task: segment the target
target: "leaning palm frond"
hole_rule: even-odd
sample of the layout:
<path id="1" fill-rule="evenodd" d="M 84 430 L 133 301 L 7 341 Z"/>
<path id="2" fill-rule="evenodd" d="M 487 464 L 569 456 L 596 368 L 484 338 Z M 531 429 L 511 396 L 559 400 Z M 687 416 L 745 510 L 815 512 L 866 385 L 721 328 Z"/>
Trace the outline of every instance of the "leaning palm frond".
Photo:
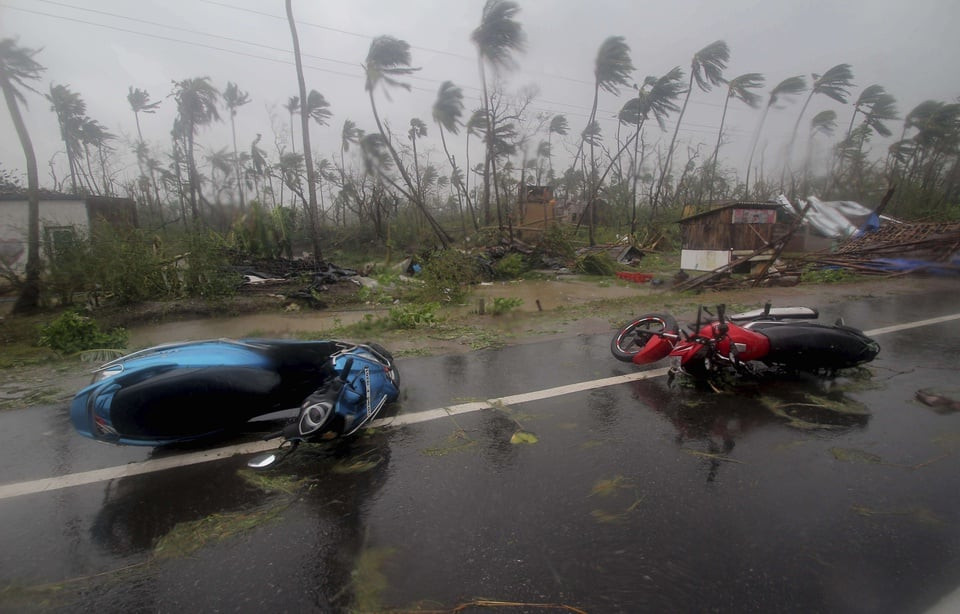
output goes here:
<path id="1" fill-rule="evenodd" d="M 124 356 L 126 352 L 122 349 L 116 349 L 100 348 L 98 349 L 91 349 L 82 351 L 77 354 L 81 362 L 96 363 L 104 363 Z"/>
<path id="2" fill-rule="evenodd" d="M 563 115 L 558 115 L 553 116 L 549 125 L 548 133 L 557 134 L 562 136 L 568 134 L 569 128 L 567 118 Z"/>
<path id="3" fill-rule="evenodd" d="M 811 134 L 820 134 L 828 136 L 833 134 L 837 125 L 837 115 L 835 111 L 831 110 L 826 110 L 819 113 L 812 118 L 810 128 Z"/>
<path id="4" fill-rule="evenodd" d="M 344 121 L 341 133 L 341 146 L 344 151 L 348 151 L 351 144 L 357 144 L 363 135 L 363 130 L 358 128 L 352 120 L 348 119 Z"/>
<path id="5" fill-rule="evenodd" d="M 896 100 L 892 95 L 884 93 L 878 96 L 867 113 L 864 122 L 874 131 L 882 137 L 888 137 L 892 135 L 891 131 L 883 122 L 890 121 L 898 119 L 898 113 L 896 107 Z"/>
<path id="6" fill-rule="evenodd" d="M 433 106 L 432 113 L 433 120 L 445 130 L 453 134 L 458 134 L 460 119 L 463 113 L 463 90 L 450 81 L 444 81 L 439 88 L 436 99 Z"/>
<path id="7" fill-rule="evenodd" d="M 734 78 L 728 82 L 728 88 L 727 99 L 732 98 L 740 100 L 752 108 L 758 108 L 762 97 L 750 90 L 764 86 L 765 79 L 763 75 L 759 73 L 747 73 Z"/>
<path id="8" fill-rule="evenodd" d="M 595 62 L 595 77 L 597 86 L 605 91 L 614 94 L 619 94 L 619 86 L 628 85 L 630 75 L 634 69 L 630 56 L 630 47 L 626 44 L 624 36 L 613 36 L 606 39 L 599 48 Z"/>
<path id="9" fill-rule="evenodd" d="M 360 146 L 363 157 L 364 166 L 366 174 L 376 175 L 379 173 L 384 173 L 392 167 L 393 160 L 387 146 L 385 138 L 379 133 L 371 133 L 363 137 L 360 141 Z"/>
<path id="10" fill-rule="evenodd" d="M 471 39 L 476 45 L 482 58 L 491 64 L 495 69 L 508 69 L 514 66 L 512 53 L 524 51 L 526 44 L 526 36 L 520 24 L 514 19 L 520 9 L 518 4 L 510 0 L 487 0 L 482 11 L 481 24 L 471 33 Z"/>
<path id="11" fill-rule="evenodd" d="M 783 97 L 797 95 L 807 90 L 806 79 L 802 76 L 795 76 L 785 79 L 776 85 L 770 93 L 767 106 L 773 106 L 783 98 Z"/>
<path id="12" fill-rule="evenodd" d="M 366 77 L 365 87 L 368 92 L 381 83 L 394 87 L 401 87 L 409 91 L 411 86 L 397 78 L 412 74 L 419 70 L 410 66 L 412 61 L 410 46 L 407 42 L 387 35 L 375 37 L 371 43 L 365 63 Z"/>
<path id="13" fill-rule="evenodd" d="M 412 118 L 410 121 L 410 128 L 408 132 L 408 137 L 412 140 L 427 136 L 427 128 L 425 123 L 421 120 L 417 118 Z"/>
<path id="14" fill-rule="evenodd" d="M 303 107 L 303 113 L 313 120 L 319 125 L 324 126 L 328 125 L 329 118 L 332 117 L 332 113 L 329 109 L 330 104 L 323 95 L 315 90 L 311 90 L 308 95 L 306 104 Z"/>
<path id="15" fill-rule="evenodd" d="M 730 58 L 729 46 L 722 40 L 717 40 L 698 51 L 693 57 L 691 65 L 692 76 L 701 90 L 708 91 L 714 86 L 719 85 L 725 82 L 722 72 Z"/>
<path id="16" fill-rule="evenodd" d="M 849 88 L 852 87 L 853 73 L 850 65 L 845 63 L 834 66 L 821 75 L 813 74 L 814 79 L 810 95 L 818 94 L 822 94 L 838 102 L 845 104 L 849 95 Z"/>

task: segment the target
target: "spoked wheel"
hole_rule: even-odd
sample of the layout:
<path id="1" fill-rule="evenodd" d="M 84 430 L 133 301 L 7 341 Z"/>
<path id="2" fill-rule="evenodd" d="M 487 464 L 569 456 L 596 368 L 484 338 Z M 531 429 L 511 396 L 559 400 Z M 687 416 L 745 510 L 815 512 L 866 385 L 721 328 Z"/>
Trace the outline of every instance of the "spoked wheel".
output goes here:
<path id="1" fill-rule="evenodd" d="M 668 340 L 663 338 L 659 333 L 671 333 L 675 335 L 679 334 L 679 328 L 674 318 L 668 314 L 645 314 L 634 320 L 622 328 L 611 341 L 611 351 L 614 357 L 625 362 L 645 363 L 654 362 L 666 357 L 672 347 L 672 343 Z"/>

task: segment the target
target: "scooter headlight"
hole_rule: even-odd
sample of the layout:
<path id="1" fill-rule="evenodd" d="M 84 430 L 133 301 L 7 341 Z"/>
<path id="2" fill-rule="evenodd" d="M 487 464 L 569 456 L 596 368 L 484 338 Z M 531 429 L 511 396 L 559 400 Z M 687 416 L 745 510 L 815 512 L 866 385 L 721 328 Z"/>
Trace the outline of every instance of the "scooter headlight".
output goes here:
<path id="1" fill-rule="evenodd" d="M 333 414 L 333 404 L 329 401 L 324 400 L 310 405 L 302 411 L 299 423 L 299 431 L 301 435 L 305 436 L 315 432 L 324 426 Z"/>

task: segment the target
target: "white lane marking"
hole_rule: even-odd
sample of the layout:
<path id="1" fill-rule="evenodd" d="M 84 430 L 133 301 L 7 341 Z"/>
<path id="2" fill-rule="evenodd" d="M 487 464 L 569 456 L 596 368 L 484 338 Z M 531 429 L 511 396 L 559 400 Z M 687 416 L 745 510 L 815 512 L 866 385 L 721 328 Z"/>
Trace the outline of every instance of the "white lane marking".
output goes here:
<path id="1" fill-rule="evenodd" d="M 193 453 L 143 461 L 120 466 L 4 485 L 0 485 L 0 500 L 81 485 L 218 460 L 239 454 L 250 454 L 273 449 L 277 446 L 271 441 L 260 441 Z M 472 402 L 375 420 L 370 423 L 370 427 L 397 427 L 478 411 L 502 404 L 507 405 L 535 401 L 635 381 L 663 376 L 670 370 L 663 368 L 573 384 L 482 401 Z M 960 313 L 864 331 L 866 335 L 871 337 L 960 319 Z"/>
<path id="2" fill-rule="evenodd" d="M 93 483 L 218 460 L 240 454 L 251 454 L 277 448 L 276 440 L 247 443 L 209 450 L 132 463 L 124 465 L 48 478 L 9 484 L 0 485 L 0 500 L 26 495 Z M 433 420 L 449 416 L 474 412 L 500 405 L 506 405 L 534 401 L 619 384 L 662 376 L 666 374 L 669 369 L 663 368 L 574 384 L 482 401 L 472 402 L 374 420 L 370 427 L 396 427 Z"/>
<path id="3" fill-rule="evenodd" d="M 960 314 L 954 314 L 913 322 L 884 327 L 863 332 L 868 336 L 876 336 L 894 332 L 935 324 L 942 323 L 955 320 L 960 319 Z"/>

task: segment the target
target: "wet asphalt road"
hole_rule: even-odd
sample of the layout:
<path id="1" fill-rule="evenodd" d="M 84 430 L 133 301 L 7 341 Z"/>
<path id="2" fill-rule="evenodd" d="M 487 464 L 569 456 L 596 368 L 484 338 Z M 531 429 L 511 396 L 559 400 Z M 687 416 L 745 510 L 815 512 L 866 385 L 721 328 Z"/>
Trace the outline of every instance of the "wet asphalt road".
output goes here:
<path id="1" fill-rule="evenodd" d="M 960 350 L 960 327 L 956 321 L 877 336 L 883 349 L 868 378 L 767 380 L 726 394 L 707 393 L 656 378 L 366 433 L 357 440 L 305 449 L 266 475 L 266 485 L 249 480 L 242 457 L 0 500 L 0 611 L 325 611 L 445 610 L 477 600 L 568 606 L 591 612 L 923 612 L 960 584 L 960 413 L 939 413 L 913 400 L 917 389 L 931 388 L 960 395 L 956 374 Z M 609 336 L 588 336 L 462 355 L 402 360 L 403 394 L 395 414 L 418 411 L 635 372 L 609 355 Z M 73 434 L 63 407 L 0 412 L 0 485 L 181 453 L 102 446 Z M 825 321 L 840 316 L 867 330 L 956 312 L 951 294 L 852 301 L 823 309 Z M 535 443 L 510 443 L 516 433 L 534 435 Z M 505 611 L 534 611 L 532 605 Z"/>

